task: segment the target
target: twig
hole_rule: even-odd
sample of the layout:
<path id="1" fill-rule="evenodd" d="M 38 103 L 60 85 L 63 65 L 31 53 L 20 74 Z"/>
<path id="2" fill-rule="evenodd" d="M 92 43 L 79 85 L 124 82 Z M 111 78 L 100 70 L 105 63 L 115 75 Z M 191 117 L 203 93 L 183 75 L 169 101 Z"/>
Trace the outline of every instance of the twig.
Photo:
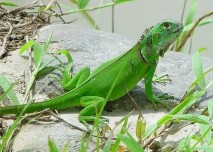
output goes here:
<path id="1" fill-rule="evenodd" d="M 28 113 L 22 117 L 26 118 L 25 119 L 27 118 L 28 119 L 32 117 L 33 117 L 44 114 L 49 114 L 50 108 L 49 110 L 48 108 L 41 111 L 32 113 Z M 0 118 L 7 119 L 5 120 L 11 119 L 15 120 L 17 117 L 17 115 L 6 115 L 4 116 L 0 116 Z"/>
<path id="2" fill-rule="evenodd" d="M 4 38 L 4 39 L 1 52 L 0 54 L 0 58 L 2 58 L 7 51 L 5 47 L 6 47 L 6 43 L 9 36 L 12 32 L 13 28 L 13 27 L 9 22 L 5 22 L 9 25 L 9 31 L 5 37 Z"/>
<path id="3" fill-rule="evenodd" d="M 49 111 L 50 114 L 57 119 L 62 122 L 69 126 L 70 126 L 75 129 L 79 130 L 83 132 L 89 133 L 89 131 L 79 127 L 75 125 L 69 123 L 62 118 L 60 117 L 52 111 Z"/>
<path id="4" fill-rule="evenodd" d="M 30 53 L 28 53 L 29 59 L 29 77 L 33 76 L 32 75 L 33 67 L 32 54 L 32 48 L 29 48 L 28 52 Z M 33 98 L 33 90 L 35 89 L 31 89 L 29 93 L 29 100 L 31 101 Z M 26 36 L 26 42 L 30 41 L 29 40 L 28 36 Z"/>
<path id="5" fill-rule="evenodd" d="M 205 20 L 205 18 L 210 16 L 213 15 L 213 11 L 212 11 L 208 13 L 199 18 L 192 28 L 190 30 L 185 36 L 183 40 L 179 46 L 177 47 L 176 51 L 179 51 L 185 44 L 188 39 L 191 35 L 195 29 L 204 18 Z"/>
<path id="6" fill-rule="evenodd" d="M 26 5 L 25 5 L 13 10 L 7 12 L 13 14 L 20 11 L 25 9 L 28 8 L 32 7 L 37 3 L 38 3 L 39 0 L 36 0 L 31 3 Z"/>
<path id="7" fill-rule="evenodd" d="M 128 95 L 131 100 L 135 105 L 135 108 L 138 110 L 141 117 L 144 118 L 140 108 L 139 107 L 137 103 L 134 99 L 130 94 L 128 89 L 126 85 L 126 90 Z"/>
<path id="8" fill-rule="evenodd" d="M 34 18 L 30 21 L 23 24 L 14 25 L 13 28 L 14 29 L 16 29 L 22 27 L 27 26 L 33 23 L 33 21 L 34 23 L 37 18 L 36 17 Z M 7 27 L 2 27 L 1 30 L 2 31 L 10 29 Z"/>
<path id="9" fill-rule="evenodd" d="M 77 9 L 65 12 L 59 16 L 68 15 L 69 14 L 81 12 L 92 11 L 99 9 L 106 8 L 104 7 L 109 7 L 117 4 L 114 2 L 112 2 L 110 3 L 96 7 L 83 9 Z M 52 16 L 59 15 L 58 13 L 53 13 Z"/>

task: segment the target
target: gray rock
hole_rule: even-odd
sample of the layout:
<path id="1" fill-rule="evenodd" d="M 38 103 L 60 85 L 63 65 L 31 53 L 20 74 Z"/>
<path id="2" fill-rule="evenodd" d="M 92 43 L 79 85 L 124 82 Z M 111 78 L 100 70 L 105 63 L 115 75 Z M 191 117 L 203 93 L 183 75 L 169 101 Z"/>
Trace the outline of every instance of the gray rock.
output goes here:
<path id="1" fill-rule="evenodd" d="M 60 49 L 68 49 L 71 53 L 74 60 L 74 73 L 84 66 L 89 66 L 92 70 L 102 63 L 130 49 L 136 41 L 132 41 L 116 34 L 88 29 L 82 27 L 71 25 L 51 25 L 42 28 L 37 37 L 37 42 L 45 42 L 48 36 L 53 32 L 53 40 L 50 47 L 49 52 L 55 52 Z M 70 148 L 74 151 L 78 151 L 80 146 L 81 132 L 66 127 L 62 124 L 54 124 L 28 124 L 16 137 L 13 146 L 14 151 L 48 151 L 47 140 L 49 135 L 55 141 L 58 146 L 62 147 L 62 145 L 68 141 L 70 141 Z M 193 81 L 195 77 L 191 67 L 191 56 L 182 53 L 168 52 L 160 61 L 157 70 L 157 75 L 169 74 L 170 78 L 172 79 L 172 83 L 162 86 L 158 84 L 154 85 L 155 91 L 158 92 L 165 92 L 175 97 L 174 104 L 177 104 L 178 99 L 180 99 Z M 25 57 L 19 57 L 17 52 L 12 52 L 8 59 L 8 63 L 0 63 L 0 67 L 4 67 L 0 73 L 8 76 L 11 81 L 19 80 L 19 84 L 15 90 L 20 93 L 19 98 L 22 99 L 24 89 L 23 85 L 26 80 L 22 80 L 27 76 L 23 76 L 28 66 L 28 63 Z M 148 124 L 153 123 L 161 117 L 165 112 L 165 110 L 154 111 L 151 104 L 145 100 L 144 88 L 143 83 L 140 82 L 130 94 L 138 104 L 140 108 L 144 108 L 143 113 Z M 115 107 L 120 107 L 111 113 L 104 112 L 104 115 L 110 119 L 110 126 L 123 117 L 127 112 L 132 110 L 135 107 L 128 95 L 126 95 L 116 102 L 112 102 Z M 78 124 L 78 126 L 83 125 L 78 122 L 77 115 L 79 113 L 79 109 L 73 112 L 73 108 L 67 110 L 65 114 L 59 113 L 63 118 L 70 123 Z M 52 85 L 45 88 L 41 94 L 42 98 L 46 98 L 58 95 L 59 92 L 55 93 L 56 88 Z M 205 106 L 206 101 L 212 101 L 213 91 L 211 88 L 202 100 L 204 100 L 201 105 Z M 205 70 L 213 66 L 213 61 L 207 58 L 203 58 L 203 65 Z M 213 78 L 212 72 L 205 80 L 209 83 Z M 44 80 L 39 82 L 37 88 L 39 89 L 46 80 Z M 130 119 L 136 123 L 137 118 L 137 114 L 135 116 Z M 135 126 L 134 125 L 130 131 L 134 136 Z M 187 136 L 187 132 L 183 131 L 180 135 Z"/>
<path id="2" fill-rule="evenodd" d="M 119 35 L 95 30 L 91 30 L 77 26 L 73 25 L 51 25 L 41 29 L 37 41 L 41 42 L 45 42 L 51 33 L 53 33 L 54 50 L 65 49 L 69 50 L 73 56 L 74 62 L 74 73 L 80 69 L 85 66 L 89 66 L 92 70 L 99 65 L 104 62 L 115 57 L 131 48 L 136 42 L 128 39 Z M 173 105 L 177 104 L 195 78 L 194 72 L 192 71 L 191 56 L 183 53 L 171 52 L 170 50 L 160 61 L 156 72 L 158 76 L 165 74 L 169 74 L 172 83 L 165 86 L 162 86 L 158 84 L 154 85 L 156 92 L 167 93 L 175 98 L 174 100 L 166 101 Z M 131 92 L 131 95 L 140 107 L 146 107 L 149 102 L 145 102 L 146 100 L 145 96 L 143 83 L 139 83 L 137 87 Z M 115 107 L 120 107 L 120 103 L 123 108 L 133 108 L 135 104 L 132 104 L 131 100 L 127 95 L 119 100 L 122 102 L 117 102 L 112 104 L 119 104 Z M 203 58 L 203 66 L 206 71 L 209 68 L 213 65 L 213 60 L 207 58 Z M 205 97 L 206 98 L 201 99 L 206 101 L 202 107 L 206 106 L 207 99 L 213 95 L 212 90 L 209 90 Z M 213 75 L 211 72 L 211 76 L 207 76 L 207 82 L 213 79 Z"/>

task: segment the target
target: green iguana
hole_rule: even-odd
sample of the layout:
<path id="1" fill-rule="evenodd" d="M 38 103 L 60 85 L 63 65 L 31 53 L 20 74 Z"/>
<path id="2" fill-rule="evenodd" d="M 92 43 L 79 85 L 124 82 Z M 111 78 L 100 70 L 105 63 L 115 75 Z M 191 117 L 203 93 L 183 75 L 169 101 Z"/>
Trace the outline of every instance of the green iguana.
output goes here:
<path id="1" fill-rule="evenodd" d="M 115 58 L 104 63 L 98 67 L 90 74 L 88 67 L 84 68 L 78 73 L 73 77 L 72 81 L 68 84 L 66 89 L 71 89 L 71 90 L 60 96 L 41 102 L 33 103 L 29 104 L 29 105 L 25 111 L 25 113 L 29 113 L 43 110 L 47 108 L 54 110 L 58 110 L 63 109 L 74 106 L 81 106 L 85 108 L 79 113 L 79 120 L 83 122 L 90 121 L 95 119 L 94 115 L 97 107 L 100 107 L 107 96 L 113 84 L 113 87 L 111 91 L 108 101 L 113 101 L 123 96 L 133 89 L 142 78 L 145 78 L 145 90 L 147 98 L 150 101 L 154 104 L 160 102 L 160 99 L 159 99 L 153 95 L 152 86 L 152 80 L 158 61 L 159 57 L 164 55 L 168 48 L 180 35 L 183 29 L 183 25 L 181 23 L 170 20 L 166 20 L 161 22 L 154 26 L 146 30 L 139 41 L 129 50 L 121 55 Z M 24 104 L 22 105 L 18 105 L 3 107 L 0 108 L 0 115 L 13 114 L 17 114 L 21 112 L 26 105 Z"/>

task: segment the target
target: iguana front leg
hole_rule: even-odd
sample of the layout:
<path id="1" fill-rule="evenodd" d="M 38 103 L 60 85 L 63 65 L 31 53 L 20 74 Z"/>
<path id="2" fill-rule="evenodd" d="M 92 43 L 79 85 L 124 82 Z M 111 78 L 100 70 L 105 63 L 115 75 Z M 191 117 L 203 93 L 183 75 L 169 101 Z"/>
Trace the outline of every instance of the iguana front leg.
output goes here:
<path id="1" fill-rule="evenodd" d="M 156 97 L 155 97 L 153 93 L 152 82 L 153 76 L 154 76 L 157 65 L 157 62 L 156 62 L 152 64 L 149 69 L 144 79 L 145 79 L 145 91 L 147 99 L 151 102 L 152 102 L 155 107 L 156 109 L 157 107 L 156 108 L 156 103 L 160 102 L 160 100 Z"/>
<path id="2" fill-rule="evenodd" d="M 155 107 L 156 110 L 157 108 L 156 103 L 160 103 L 169 108 L 167 104 L 163 103 L 162 100 L 166 100 L 167 98 L 167 100 L 172 98 L 174 97 L 167 95 L 169 94 L 164 94 L 156 96 L 154 95 L 152 85 L 152 80 L 156 70 L 157 65 L 157 61 L 151 65 L 144 79 L 145 79 L 145 91 L 147 99 L 151 102 L 152 102 Z"/>

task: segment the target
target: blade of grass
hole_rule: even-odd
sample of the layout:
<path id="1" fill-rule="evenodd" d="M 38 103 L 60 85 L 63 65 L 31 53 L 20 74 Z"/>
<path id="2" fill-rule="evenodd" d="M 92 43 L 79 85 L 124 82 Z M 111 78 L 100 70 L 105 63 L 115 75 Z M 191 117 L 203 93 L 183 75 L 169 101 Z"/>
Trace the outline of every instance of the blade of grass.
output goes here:
<path id="1" fill-rule="evenodd" d="M 6 1 L 2 1 L 4 2 L 0 2 L 0 5 L 10 6 L 15 7 L 20 5 L 17 5 L 17 4 Z"/>
<path id="2" fill-rule="evenodd" d="M 50 35 L 47 40 L 43 48 L 43 55 L 46 53 L 50 43 L 51 43 L 52 39 L 52 35 L 54 34 L 50 34 Z"/>
<path id="3" fill-rule="evenodd" d="M 36 42 L 34 42 L 33 52 L 34 54 L 34 59 L 36 67 L 39 67 L 40 66 L 43 54 L 43 52 L 42 48 L 40 44 Z"/>
<path id="4" fill-rule="evenodd" d="M 145 133 L 145 140 L 148 137 L 154 132 L 162 125 L 167 123 L 167 122 L 172 118 L 167 116 L 170 115 L 182 114 L 185 111 L 201 98 L 206 92 L 213 84 L 213 79 L 205 88 L 199 91 L 194 92 L 194 93 L 187 97 L 180 103 L 167 115 L 162 117 L 162 118 L 157 121 L 157 123 L 151 124 L 153 125 L 147 127 Z M 213 67 L 205 72 L 198 78 L 192 83 L 192 85 L 195 84 L 201 79 L 208 73 L 212 70 L 213 70 Z"/>
<path id="5" fill-rule="evenodd" d="M 6 95 L 7 95 L 7 96 L 14 105 L 20 104 L 20 103 L 16 95 L 13 90 L 14 89 L 12 89 L 15 84 L 15 83 L 11 85 L 11 84 L 4 76 L 0 75 L 0 87 L 2 87 L 4 91 L 4 93 L 1 97 L 0 100 L 0 102 L 2 98 Z"/>
<path id="6" fill-rule="evenodd" d="M 132 1 L 133 0 L 125 0 L 121 1 L 113 2 L 101 5 L 101 6 L 89 8 L 82 9 L 78 9 L 70 10 L 66 12 L 63 13 L 63 15 L 71 14 L 81 12 L 90 11 L 94 11 L 95 10 L 104 8 L 113 6 L 114 5 L 120 4 L 120 3 Z M 59 14 L 57 13 L 53 13 L 52 16 Z"/>
<path id="7" fill-rule="evenodd" d="M 35 64 L 36 66 L 33 72 L 29 82 L 27 86 L 26 93 L 25 91 L 24 101 L 26 101 L 28 97 L 28 95 L 31 89 L 35 82 L 37 75 L 39 71 L 42 66 L 42 61 L 43 57 L 46 52 L 51 41 L 52 35 L 52 33 L 48 38 L 43 48 L 42 47 L 39 43 L 35 42 L 34 43 L 34 49 L 33 49 Z M 46 62 L 45 62 L 46 64 L 50 62 Z M 52 60 L 49 61 L 51 62 Z"/>
<path id="8" fill-rule="evenodd" d="M 185 12 L 186 4 L 187 0 L 184 0 L 183 9 L 182 9 L 181 22 L 183 22 L 183 20 Z"/>
<path id="9" fill-rule="evenodd" d="M 81 9 L 85 8 L 88 4 L 89 2 L 89 0 L 78 0 L 78 7 Z"/>
<path id="10" fill-rule="evenodd" d="M 192 23 L 194 18 L 198 3 L 198 0 L 193 0 L 193 1 L 188 14 L 185 22 L 184 26 L 188 26 L 187 25 Z M 182 42 L 187 33 L 188 32 L 182 32 L 182 33 L 178 40 L 176 44 L 175 50 L 180 51 L 181 51 L 181 49 L 177 49 L 177 48 Z"/>
<path id="11" fill-rule="evenodd" d="M 29 102 L 20 113 L 17 117 L 16 119 L 7 131 L 0 139 L 1 142 L 0 147 L 0 151 L 8 151 L 9 147 L 10 146 L 7 146 L 11 144 L 8 144 L 9 140 L 11 139 L 13 134 L 14 134 L 14 132 L 23 119 L 25 119 L 25 117 L 23 117 L 23 115 L 28 106 L 29 106 L 30 102 Z"/>
<path id="12" fill-rule="evenodd" d="M 120 135 L 124 134 L 127 126 L 129 115 L 126 115 L 122 120 L 124 121 L 121 129 L 119 134 L 122 134 Z M 117 151 L 119 147 L 120 142 L 121 142 L 120 138 L 117 138 L 114 144 L 111 148 L 111 152 L 117 152 Z"/>
<path id="13" fill-rule="evenodd" d="M 209 18 L 211 19 L 205 19 L 200 22 L 199 23 L 198 25 L 199 27 L 202 26 L 213 23 L 213 18 Z M 188 32 L 195 24 L 195 22 L 192 23 L 185 26 L 184 27 L 183 32 Z"/>
<path id="14" fill-rule="evenodd" d="M 208 104 L 208 108 L 209 116 L 212 120 L 213 118 L 213 101 L 209 101 Z"/>
<path id="15" fill-rule="evenodd" d="M 180 115 L 169 115 L 167 116 L 175 119 L 184 120 L 186 120 L 191 121 L 196 123 L 205 124 L 209 124 L 209 121 L 208 121 L 202 117 L 197 115 L 187 114 L 182 114 Z"/>
<path id="16" fill-rule="evenodd" d="M 144 152 L 144 149 L 142 149 L 141 145 L 135 141 L 135 140 L 126 130 L 126 133 L 124 134 L 118 134 L 117 136 L 128 148 L 131 152 Z"/>
<path id="17" fill-rule="evenodd" d="M 213 15 L 213 11 L 210 12 L 204 15 L 197 20 L 194 25 L 187 33 L 182 40 L 183 41 L 177 41 L 181 43 L 177 45 L 179 46 L 176 45 L 176 51 L 180 51 L 185 44 L 188 39 L 189 37 L 190 39 L 190 37 L 194 31 L 197 26 L 198 26 L 201 21 L 210 16 Z"/>
<path id="18" fill-rule="evenodd" d="M 194 71 L 197 78 L 198 78 L 204 73 L 203 70 L 201 59 L 200 53 L 206 50 L 205 48 L 201 48 L 197 50 L 192 57 L 192 67 Z M 198 86 L 202 89 L 206 87 L 205 77 L 204 77 L 198 82 Z"/>
<path id="19" fill-rule="evenodd" d="M 49 151 L 52 152 L 59 152 L 59 150 L 56 145 L 54 141 L 49 137 L 48 136 L 48 141 Z"/>
<path id="20" fill-rule="evenodd" d="M 31 40 L 29 41 L 22 46 L 19 51 L 19 55 L 23 54 L 24 52 L 34 45 L 35 41 L 33 40 Z"/>
<path id="21" fill-rule="evenodd" d="M 200 133 L 203 137 L 202 141 L 203 140 L 204 140 L 208 142 L 211 142 L 212 138 L 211 125 L 212 125 L 209 119 L 210 118 L 204 115 L 201 115 L 200 118 L 201 118 L 207 122 L 209 123 L 205 124 L 200 123 L 199 125 L 200 127 L 199 133 L 200 131 Z"/>
<path id="22" fill-rule="evenodd" d="M 96 29 L 100 30 L 98 29 L 101 29 L 99 27 L 89 13 L 85 12 L 81 12 L 81 13 L 86 19 L 90 24 L 90 25 Z M 75 0 L 70 0 L 70 2 L 71 2 L 75 5 L 77 5 L 77 1 Z M 64 6 L 63 4 L 62 6 Z M 60 5 L 61 7 L 61 4 Z"/>
<path id="23" fill-rule="evenodd" d="M 187 18 L 185 22 L 185 25 L 187 25 L 193 22 L 194 17 L 197 9 L 198 4 L 198 0 L 193 0 L 192 4 L 189 11 Z"/>

